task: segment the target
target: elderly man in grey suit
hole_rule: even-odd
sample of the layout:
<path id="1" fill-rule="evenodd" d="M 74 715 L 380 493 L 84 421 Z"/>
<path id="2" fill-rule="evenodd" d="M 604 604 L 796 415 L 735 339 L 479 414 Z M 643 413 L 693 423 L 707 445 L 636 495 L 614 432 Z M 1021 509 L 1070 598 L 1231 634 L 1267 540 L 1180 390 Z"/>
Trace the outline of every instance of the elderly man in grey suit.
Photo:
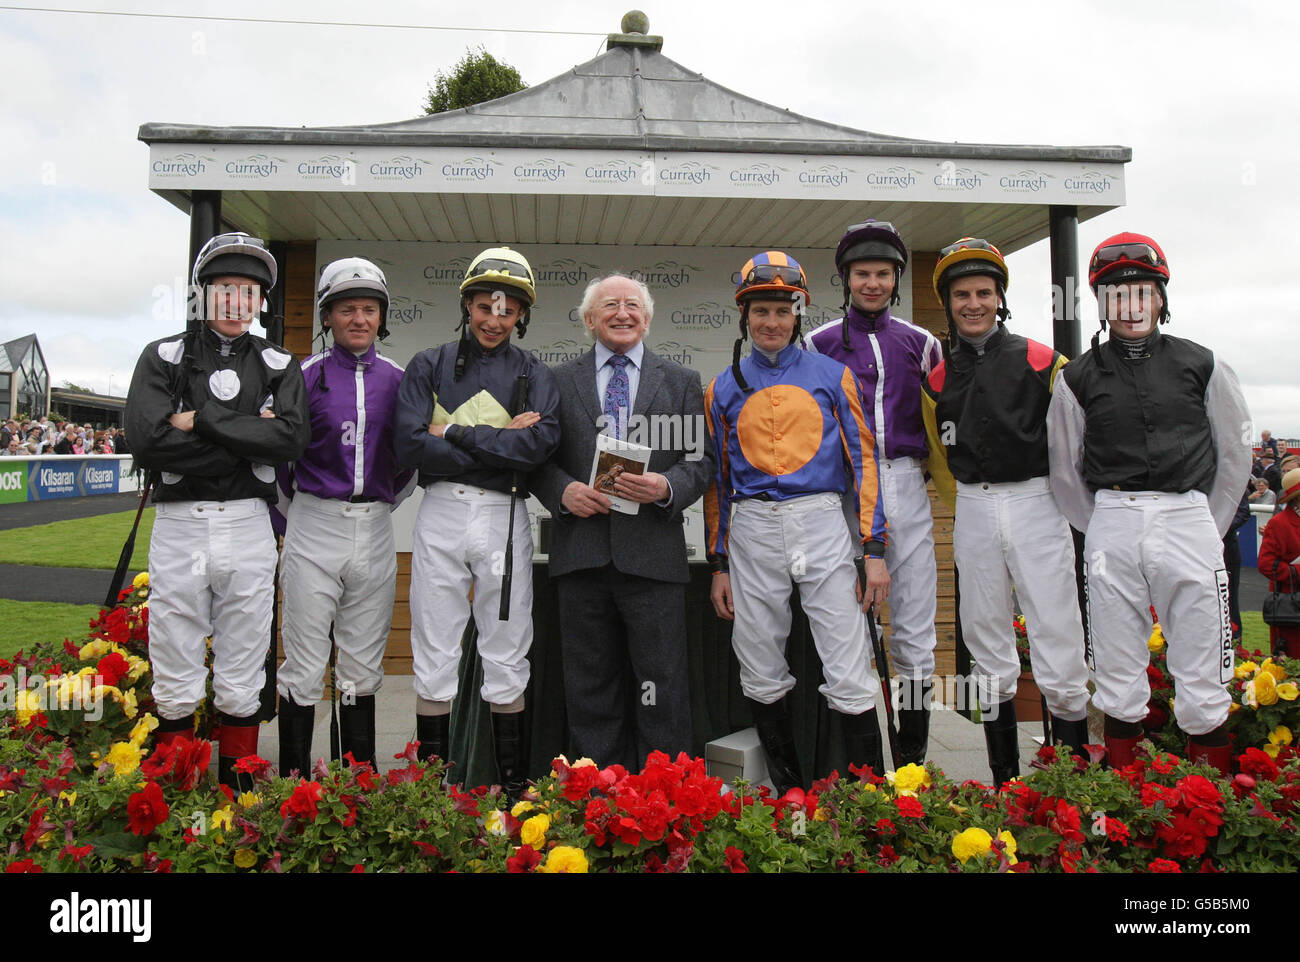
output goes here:
<path id="1" fill-rule="evenodd" d="M 646 349 L 642 342 L 652 320 L 653 300 L 644 284 L 622 274 L 593 280 L 584 293 L 580 312 L 596 343 L 593 350 L 554 369 L 560 392 L 561 445 L 551 461 L 534 473 L 532 489 L 553 516 L 548 566 L 558 590 L 567 713 L 575 749 L 604 765 L 618 763 L 638 771 L 651 750 L 689 751 L 692 735 L 686 652 L 685 598 L 689 576 L 681 513 L 702 495 L 712 474 L 712 453 L 705 437 L 702 387 L 697 374 Z M 640 505 L 635 515 L 612 511 L 609 498 L 588 485 L 599 432 L 618 435 L 629 427 L 634 442 L 639 428 L 658 440 L 644 474 L 622 473 L 615 482 L 615 494 Z"/>

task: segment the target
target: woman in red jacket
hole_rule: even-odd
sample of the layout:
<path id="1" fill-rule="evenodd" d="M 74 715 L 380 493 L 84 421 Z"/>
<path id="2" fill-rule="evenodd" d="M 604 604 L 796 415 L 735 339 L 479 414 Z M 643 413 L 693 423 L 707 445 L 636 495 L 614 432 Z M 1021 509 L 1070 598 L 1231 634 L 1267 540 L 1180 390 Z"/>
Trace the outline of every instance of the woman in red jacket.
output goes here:
<path id="1" fill-rule="evenodd" d="M 1291 591 L 1300 589 L 1300 468 L 1292 468 L 1283 478 L 1282 491 L 1278 498 L 1279 511 L 1268 522 L 1265 528 L 1258 556 L 1258 570 L 1270 579 L 1272 591 Z M 1300 657 L 1300 628 L 1274 628 L 1270 629 L 1273 650 L 1293 658 Z"/>

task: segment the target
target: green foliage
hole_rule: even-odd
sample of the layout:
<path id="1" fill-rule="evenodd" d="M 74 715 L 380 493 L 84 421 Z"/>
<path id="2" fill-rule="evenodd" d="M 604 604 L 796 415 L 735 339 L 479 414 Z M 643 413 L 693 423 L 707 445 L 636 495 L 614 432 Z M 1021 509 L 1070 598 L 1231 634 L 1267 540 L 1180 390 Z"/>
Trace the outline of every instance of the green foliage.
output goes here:
<path id="1" fill-rule="evenodd" d="M 466 107 L 505 96 L 528 88 L 514 67 L 497 60 L 481 46 L 476 50 L 469 48 L 463 58 L 448 72 L 439 71 L 428 91 L 424 108 L 425 114 L 434 114 Z"/>

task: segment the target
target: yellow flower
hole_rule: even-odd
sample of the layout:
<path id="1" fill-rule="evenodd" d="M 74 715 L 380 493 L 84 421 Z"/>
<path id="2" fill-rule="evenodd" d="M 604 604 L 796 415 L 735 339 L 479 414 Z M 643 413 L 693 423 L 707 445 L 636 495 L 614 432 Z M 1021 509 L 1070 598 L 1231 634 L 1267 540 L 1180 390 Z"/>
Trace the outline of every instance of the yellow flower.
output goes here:
<path id="1" fill-rule="evenodd" d="M 1275 681 L 1279 682 L 1283 681 L 1288 677 L 1284 668 L 1281 665 L 1274 663 L 1270 657 L 1264 661 L 1261 667 L 1261 672 L 1266 672 L 1272 675 Z"/>
<path id="2" fill-rule="evenodd" d="M 97 660 L 105 655 L 109 652 L 109 642 L 102 639 L 96 639 L 81 647 L 78 653 L 78 657 L 82 660 Z"/>
<path id="3" fill-rule="evenodd" d="M 134 689 L 130 689 L 121 697 L 120 702 L 123 709 L 124 716 L 129 720 L 135 718 L 138 711 L 136 694 Z"/>
<path id="4" fill-rule="evenodd" d="M 596 764 L 594 760 L 588 757 L 583 757 L 574 762 L 571 768 L 588 767 L 596 767 Z"/>
<path id="5" fill-rule="evenodd" d="M 71 807 L 75 804 L 77 796 L 76 791 L 68 791 L 64 790 L 59 792 L 58 801 L 66 803 L 67 807 Z"/>
<path id="6" fill-rule="evenodd" d="M 485 816 L 484 827 L 489 834 L 500 836 L 506 834 L 503 812 L 499 810 L 493 810 Z"/>
<path id="7" fill-rule="evenodd" d="M 233 813 L 229 803 L 214 811 L 211 820 L 211 826 L 214 831 L 222 829 L 231 829 L 233 826 Z"/>
<path id="8" fill-rule="evenodd" d="M 152 731 L 157 728 L 159 723 L 157 719 L 149 713 L 145 713 L 139 720 L 133 728 L 129 738 L 132 744 L 141 747 Z"/>
<path id="9" fill-rule="evenodd" d="M 523 823 L 520 834 L 521 843 L 529 845 L 535 850 L 540 851 L 544 845 L 546 832 L 549 828 L 551 821 L 550 817 L 544 814 L 539 814 L 528 819 Z"/>
<path id="10" fill-rule="evenodd" d="M 135 588 L 147 587 L 149 584 L 149 575 L 147 571 L 142 571 L 133 579 L 132 584 Z"/>
<path id="11" fill-rule="evenodd" d="M 532 803 L 528 801 L 520 801 L 511 809 L 511 813 L 515 818 L 519 818 L 524 813 L 533 809 L 534 807 Z"/>
<path id="12" fill-rule="evenodd" d="M 237 801 L 241 808 L 246 809 L 251 808 L 261 803 L 262 800 L 260 794 L 253 792 L 244 792 L 239 795 Z"/>
<path id="13" fill-rule="evenodd" d="M 1261 670 L 1252 681 L 1247 684 L 1246 694 L 1253 696 L 1254 706 L 1269 706 L 1277 703 L 1278 697 L 1277 685 L 1273 674 L 1267 671 Z"/>
<path id="14" fill-rule="evenodd" d="M 1004 830 L 998 833 L 998 839 L 1004 843 L 1006 856 L 1010 864 L 1017 864 L 1018 860 L 1015 855 L 1017 848 L 1016 840 L 1010 831 Z"/>
<path id="15" fill-rule="evenodd" d="M 1276 686 L 1277 694 L 1282 700 L 1293 701 L 1300 697 L 1300 688 L 1294 682 L 1282 682 Z"/>
<path id="16" fill-rule="evenodd" d="M 827 808 L 819 806 L 814 815 L 814 821 L 823 822 L 829 820 L 830 816 Z"/>
<path id="17" fill-rule="evenodd" d="M 1269 744 L 1264 746 L 1263 750 L 1273 758 L 1277 757 L 1280 752 L 1281 747 L 1292 744 L 1292 734 L 1290 729 L 1285 726 L 1279 726 L 1268 735 Z M 1285 685 L 1279 685 L 1279 691 Z"/>
<path id="18" fill-rule="evenodd" d="M 140 748 L 128 741 L 114 743 L 105 760 L 113 766 L 116 775 L 127 775 L 136 771 L 144 754 Z"/>
<path id="19" fill-rule="evenodd" d="M 126 658 L 129 666 L 129 670 L 126 675 L 127 680 L 131 682 L 136 682 L 150 668 L 148 660 L 132 655 L 127 655 Z"/>
<path id="20" fill-rule="evenodd" d="M 992 838 L 988 832 L 981 828 L 971 827 L 956 835 L 952 844 L 952 853 L 963 863 L 973 856 L 987 854 L 991 849 Z"/>
<path id="21" fill-rule="evenodd" d="M 919 788 L 931 786 L 931 777 L 927 769 L 914 763 L 909 763 L 893 773 L 891 778 L 896 794 L 901 795 L 914 795 Z"/>
<path id="22" fill-rule="evenodd" d="M 1234 669 L 1234 677 L 1237 679 L 1243 679 L 1251 676 L 1259 670 L 1259 665 L 1252 661 L 1246 661 L 1237 665 Z"/>
<path id="23" fill-rule="evenodd" d="M 27 689 L 21 689 L 16 693 L 15 704 L 16 715 L 19 725 L 25 726 L 29 723 L 32 717 L 42 710 L 42 700 L 37 690 Z"/>
<path id="24" fill-rule="evenodd" d="M 1148 640 L 1147 645 L 1150 652 L 1158 652 L 1164 647 L 1165 641 L 1161 626 L 1157 623 L 1153 628 Z"/>
<path id="25" fill-rule="evenodd" d="M 253 866 L 257 863 L 257 856 L 253 850 L 248 848 L 242 848 L 235 851 L 233 859 L 235 865 L 240 868 L 249 868 Z"/>
<path id="26" fill-rule="evenodd" d="M 580 848 L 569 846 L 558 846 L 551 850 L 544 864 L 539 867 L 539 871 L 543 873 L 566 873 L 575 874 L 588 872 L 588 862 L 584 853 Z"/>

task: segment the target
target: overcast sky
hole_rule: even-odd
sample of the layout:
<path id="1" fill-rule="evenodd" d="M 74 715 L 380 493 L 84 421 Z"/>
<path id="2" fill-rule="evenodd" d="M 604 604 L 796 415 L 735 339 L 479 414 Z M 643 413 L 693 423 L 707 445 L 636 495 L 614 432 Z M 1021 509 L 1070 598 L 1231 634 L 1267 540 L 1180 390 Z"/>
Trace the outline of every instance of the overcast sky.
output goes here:
<path id="1" fill-rule="evenodd" d="M 1294 260 L 1300 153 L 1296 59 L 1300 6 L 1269 3 L 967 2 L 932 0 L 923 5 L 806 2 L 718 4 L 673 1 L 643 5 L 668 57 L 734 90 L 819 119 L 891 135 L 962 142 L 1130 146 L 1126 206 L 1080 225 L 1081 258 L 1111 233 L 1132 229 L 1156 237 L 1170 258 L 1172 333 L 1205 343 L 1236 369 L 1258 426 L 1300 439 L 1300 400 L 1294 352 L 1300 330 L 1300 273 Z M 187 272 L 188 218 L 146 188 L 149 149 L 135 138 L 141 123 L 162 121 L 218 125 L 331 126 L 385 122 L 418 117 L 428 81 L 476 44 L 514 65 L 534 85 L 598 55 L 629 2 L 448 4 L 312 2 L 153 3 L 148 0 L 81 0 L 76 6 L 107 10 L 462 26 L 474 32 L 227 23 L 0 10 L 0 135 L 6 148 L 0 156 L 0 341 L 37 332 L 57 386 L 66 381 L 123 394 L 141 346 L 178 328 L 154 317 L 154 289 Z M 1051 342 L 1047 241 L 1011 257 L 1012 329 Z M 493 27 L 588 31 L 601 36 L 494 34 Z M 1092 334 L 1097 309 L 1084 292 L 1085 340 Z"/>

